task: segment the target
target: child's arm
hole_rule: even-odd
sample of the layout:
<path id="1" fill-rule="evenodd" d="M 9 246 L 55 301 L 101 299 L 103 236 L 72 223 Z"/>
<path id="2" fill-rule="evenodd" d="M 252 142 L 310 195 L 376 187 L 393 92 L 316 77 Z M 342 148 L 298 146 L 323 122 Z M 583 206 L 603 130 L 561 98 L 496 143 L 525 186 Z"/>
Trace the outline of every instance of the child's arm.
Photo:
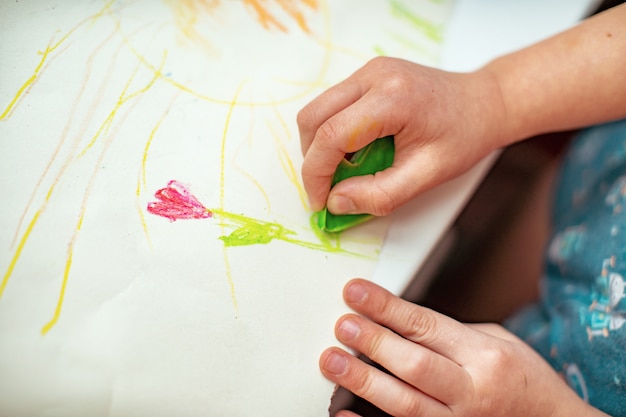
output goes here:
<path id="1" fill-rule="evenodd" d="M 502 134 L 505 141 L 514 141 L 550 131 L 566 130 L 596 124 L 610 120 L 626 117 L 626 3 L 586 20 L 574 28 L 527 48 L 495 60 L 486 66 L 482 71 L 490 71 L 496 78 L 501 89 L 506 115 L 506 128 Z"/>
<path id="2" fill-rule="evenodd" d="M 304 158 L 302 176 L 313 210 L 320 210 L 326 203 L 333 213 L 356 213 L 387 214 L 418 194 L 464 172 L 493 150 L 539 133 L 578 127 L 626 116 L 626 4 L 591 18 L 572 29 L 543 42 L 495 60 L 479 70 L 466 74 L 450 73 L 391 58 L 375 58 L 348 78 L 321 95 L 299 112 L 298 121 Z M 331 179 L 336 167 L 345 154 L 358 150 L 377 138 L 395 135 L 396 156 L 392 167 L 373 176 L 355 177 L 341 182 L 329 193 Z"/>

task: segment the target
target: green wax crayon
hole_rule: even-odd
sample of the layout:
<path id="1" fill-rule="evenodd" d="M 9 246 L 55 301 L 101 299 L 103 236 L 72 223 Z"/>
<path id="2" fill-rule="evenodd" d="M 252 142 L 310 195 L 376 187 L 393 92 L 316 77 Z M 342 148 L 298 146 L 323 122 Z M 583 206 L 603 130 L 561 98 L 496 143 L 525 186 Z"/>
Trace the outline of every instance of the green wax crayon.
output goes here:
<path id="1" fill-rule="evenodd" d="M 393 136 L 387 136 L 382 138 L 377 139 L 355 153 L 348 159 L 342 160 L 338 166 L 333 177 L 331 188 L 341 181 L 354 176 L 369 175 L 390 167 L 393 162 L 395 150 Z M 319 228 L 327 232 L 340 232 L 364 222 L 374 217 L 369 214 L 357 214 L 335 215 L 328 211 L 326 207 L 317 213 L 317 223 Z"/>

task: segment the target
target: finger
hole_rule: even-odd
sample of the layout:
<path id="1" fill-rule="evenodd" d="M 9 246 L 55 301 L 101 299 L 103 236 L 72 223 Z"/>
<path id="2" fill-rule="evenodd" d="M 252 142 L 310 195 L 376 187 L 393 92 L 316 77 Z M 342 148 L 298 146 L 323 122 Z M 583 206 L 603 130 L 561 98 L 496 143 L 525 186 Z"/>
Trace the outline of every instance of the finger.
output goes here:
<path id="1" fill-rule="evenodd" d="M 408 181 L 408 177 L 399 173 L 399 169 L 393 166 L 372 175 L 356 176 L 343 180 L 330 190 L 327 203 L 328 210 L 334 214 L 355 214 L 366 213 L 378 216 L 388 215 L 401 205 L 407 202 L 414 196 L 413 189 L 414 182 Z"/>
<path id="2" fill-rule="evenodd" d="M 439 181 L 445 180 L 448 174 L 442 172 L 442 164 L 438 163 L 429 144 L 422 144 L 410 139 L 413 150 L 405 146 L 408 141 L 401 132 L 395 136 L 396 150 L 393 165 L 389 168 L 371 175 L 352 177 L 340 182 L 330 191 L 327 204 L 330 211 L 335 214 L 348 214 L 367 213 L 379 216 L 387 215 L 419 194 L 431 188 Z"/>
<path id="3" fill-rule="evenodd" d="M 402 336 L 442 355 L 461 365 L 480 347 L 486 336 L 444 315 L 435 312 L 429 309 L 401 299 L 374 283 L 360 279 L 356 279 L 349 282 L 344 288 L 344 298 L 349 306 L 357 312 L 394 331 Z"/>
<path id="4" fill-rule="evenodd" d="M 375 95 L 366 93 L 355 102 L 332 116 L 322 123 L 316 131 L 304 159 L 302 167 L 302 179 L 313 209 L 318 210 L 325 206 L 331 185 L 332 179 L 338 165 L 345 155 L 359 150 L 376 139 L 384 136 L 396 134 L 397 128 L 392 120 L 385 116 L 385 107 Z"/>
<path id="5" fill-rule="evenodd" d="M 404 190 L 398 187 L 392 185 L 397 182 L 394 174 L 398 172 L 397 168 L 391 167 L 372 175 L 368 175 L 352 177 L 339 182 L 329 193 L 327 204 L 329 211 L 334 214 L 355 214 L 366 213 L 378 216 L 383 216 L 390 213 L 403 202 L 409 201 L 403 198 Z"/>
<path id="6" fill-rule="evenodd" d="M 383 372 L 338 348 L 330 348 L 323 352 L 320 358 L 320 369 L 327 378 L 349 390 L 358 396 L 365 399 L 391 415 L 398 416 L 427 416 L 431 417 L 451 415 L 450 409 L 444 405 L 389 374 Z"/>
<path id="7" fill-rule="evenodd" d="M 436 353 L 360 316 L 349 314 L 339 320 L 336 327 L 337 339 L 349 347 L 363 354 L 386 369 L 399 378 L 428 395 L 449 406 L 459 403 L 471 389 L 472 381 L 465 369 L 449 359 Z"/>
<path id="8" fill-rule="evenodd" d="M 302 154 L 306 154 L 314 138 L 316 132 L 323 123 L 342 110 L 358 100 L 361 96 L 361 89 L 357 83 L 351 77 L 328 89 L 321 94 L 304 107 L 300 111 L 297 115 L 297 121 L 301 144 Z"/>

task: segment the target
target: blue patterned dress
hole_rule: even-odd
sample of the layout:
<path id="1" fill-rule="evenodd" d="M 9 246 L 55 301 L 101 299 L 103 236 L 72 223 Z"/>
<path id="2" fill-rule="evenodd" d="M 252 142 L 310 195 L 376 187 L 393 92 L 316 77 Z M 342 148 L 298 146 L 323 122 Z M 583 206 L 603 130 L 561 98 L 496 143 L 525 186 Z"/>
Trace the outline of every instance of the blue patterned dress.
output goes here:
<path id="1" fill-rule="evenodd" d="M 557 185 L 552 217 L 554 231 L 546 253 L 541 302 L 517 314 L 505 323 L 507 327 L 535 348 L 566 380 L 581 397 L 596 407 L 614 416 L 626 416 L 626 296 L 625 287 L 626 267 L 626 120 L 590 128 L 577 135 L 564 159 Z"/>

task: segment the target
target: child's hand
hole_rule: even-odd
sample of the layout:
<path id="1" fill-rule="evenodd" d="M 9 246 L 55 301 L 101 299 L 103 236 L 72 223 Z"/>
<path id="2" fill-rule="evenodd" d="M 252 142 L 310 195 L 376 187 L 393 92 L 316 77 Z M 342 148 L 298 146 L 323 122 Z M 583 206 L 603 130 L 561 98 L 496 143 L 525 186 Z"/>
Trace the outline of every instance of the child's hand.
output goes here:
<path id="1" fill-rule="evenodd" d="M 302 176 L 313 210 L 318 210 L 328 203 L 329 210 L 335 214 L 354 213 L 387 214 L 421 192 L 464 172 L 492 150 L 500 146 L 501 127 L 505 118 L 498 83 L 486 70 L 467 74 L 449 73 L 393 58 L 375 58 L 344 81 L 326 91 L 299 112 L 298 121 L 304 158 Z M 346 153 L 354 152 L 376 139 L 388 135 L 395 135 L 395 159 L 392 167 L 373 176 L 354 177 L 340 183 L 329 193 L 332 176 L 338 164 Z"/>
<path id="2" fill-rule="evenodd" d="M 505 416 L 512 417 L 594 415 L 605 415 L 584 403 L 545 361 L 526 344 L 498 325 L 465 325 L 448 317 L 398 298 L 375 284 L 362 280 L 353 280 L 345 287 L 344 297 L 349 306 L 363 316 L 348 314 L 338 321 L 336 331 L 337 338 L 348 347 L 361 353 L 391 372 L 394 376 L 382 372 L 338 348 L 329 348 L 320 357 L 320 367 L 326 377 L 395 416 L 429 417 L 446 416 Z M 335 415 L 343 417 L 355 415 L 345 411 Z"/>

